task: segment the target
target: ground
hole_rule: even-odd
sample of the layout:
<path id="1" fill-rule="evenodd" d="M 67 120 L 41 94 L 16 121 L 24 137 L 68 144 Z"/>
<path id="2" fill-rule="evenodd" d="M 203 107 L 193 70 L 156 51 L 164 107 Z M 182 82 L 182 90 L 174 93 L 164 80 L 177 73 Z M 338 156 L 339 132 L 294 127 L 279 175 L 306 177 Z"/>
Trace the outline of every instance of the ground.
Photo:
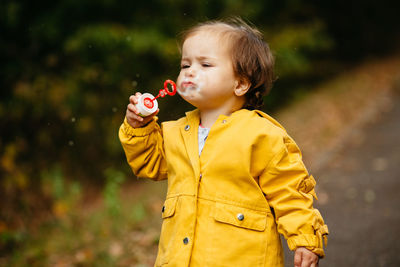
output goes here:
<path id="1" fill-rule="evenodd" d="M 320 261 L 320 266 L 325 267 L 349 266 L 380 267 L 400 266 L 400 242 L 398 238 L 400 234 L 400 214 L 399 210 L 400 202 L 400 143 L 398 139 L 400 135 L 400 84 L 397 77 L 385 94 L 381 89 L 376 99 L 368 101 L 373 104 L 363 109 L 358 119 L 349 124 L 347 128 L 337 138 L 336 145 L 318 155 L 314 154 L 312 159 L 314 168 L 313 174 L 317 179 L 317 193 L 319 197 L 316 206 L 321 212 L 330 231 L 329 241 L 326 250 L 326 258 Z M 293 266 L 293 254 L 286 249 L 286 266 Z M 393 73 L 399 77 L 399 69 Z"/>
<path id="2" fill-rule="evenodd" d="M 378 267 L 400 266 L 400 243 L 398 239 L 400 235 L 400 213 L 398 208 L 400 204 L 400 144 L 398 138 L 400 134 L 400 97 L 396 96 L 390 109 L 383 113 L 371 123 L 356 131 L 343 148 L 339 151 L 327 162 L 324 168 L 315 173 L 319 183 L 317 190 L 320 196 L 320 200 L 316 206 L 321 211 L 330 230 L 329 243 L 326 249 L 326 258 L 320 261 L 320 266 L 324 267 L 349 266 Z M 287 266 L 293 266 L 293 255 L 287 252 Z"/>

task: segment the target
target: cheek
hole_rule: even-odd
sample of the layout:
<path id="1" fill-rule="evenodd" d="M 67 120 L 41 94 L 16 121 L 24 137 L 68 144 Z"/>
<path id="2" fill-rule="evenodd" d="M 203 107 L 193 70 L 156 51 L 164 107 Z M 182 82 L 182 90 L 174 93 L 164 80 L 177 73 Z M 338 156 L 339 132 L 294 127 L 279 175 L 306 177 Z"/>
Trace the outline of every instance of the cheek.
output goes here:
<path id="1" fill-rule="evenodd" d="M 182 80 L 183 74 L 181 70 L 177 78 L 177 83 L 178 83 Z"/>
<path id="2" fill-rule="evenodd" d="M 206 73 L 202 70 L 199 70 L 194 78 L 194 81 L 200 88 L 207 84 L 207 77 Z"/>

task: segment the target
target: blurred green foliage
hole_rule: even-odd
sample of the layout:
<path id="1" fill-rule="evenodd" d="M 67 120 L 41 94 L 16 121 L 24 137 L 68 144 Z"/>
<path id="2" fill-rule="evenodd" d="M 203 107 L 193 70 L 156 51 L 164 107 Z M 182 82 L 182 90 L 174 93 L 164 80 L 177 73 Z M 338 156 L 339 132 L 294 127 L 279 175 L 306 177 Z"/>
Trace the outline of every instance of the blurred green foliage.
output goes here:
<path id="1" fill-rule="evenodd" d="M 104 188 L 103 196 L 108 213 L 112 216 L 117 220 L 121 212 L 121 206 L 119 197 L 121 184 L 123 183 L 125 179 L 125 175 L 121 172 L 110 168 L 105 171 L 105 173 L 107 178 L 107 182 Z"/>
<path id="2" fill-rule="evenodd" d="M 55 217 L 44 221 L 28 234 L 22 230 L 14 231 L 9 230 L 0 235 L 2 243 L 18 244 L 18 249 L 11 250 L 6 257 L 0 259 L 0 266 L 135 266 L 139 263 L 149 263 L 143 266 L 150 266 L 154 261 L 157 247 L 159 231 L 161 220 L 160 209 L 154 210 L 152 202 L 162 203 L 160 198 L 156 200 L 143 195 L 148 189 L 143 192 L 136 191 L 135 195 L 128 197 L 129 201 L 124 202 L 120 201 L 122 185 L 122 174 L 114 170 L 106 171 L 107 181 L 103 191 L 104 202 L 80 204 L 68 201 L 76 195 L 71 191 L 60 189 L 58 185 L 68 183 L 60 176 L 54 179 L 58 181 L 49 187 L 50 193 L 54 195 L 54 202 L 56 207 L 63 203 L 68 204 L 68 208 L 59 209 Z"/>
<path id="3" fill-rule="evenodd" d="M 373 1 L 311 1 L 289 0 L 282 1 L 230 0 L 201 1 L 167 0 L 130 1 L 124 0 L 71 0 L 49 1 L 8 0 L 0 3 L 0 192 L 2 196 L 0 219 L 0 234 L 4 241 L 12 229 L 25 225 L 21 220 L 16 223 L 15 217 L 32 217 L 37 210 L 48 210 L 57 217 L 66 213 L 82 195 L 81 182 L 105 186 L 105 196 L 110 213 L 118 214 L 117 189 L 127 175 L 131 175 L 117 136 L 119 126 L 124 118 L 128 97 L 136 91 L 157 93 L 165 79 L 175 79 L 179 71 L 179 51 L 176 38 L 182 30 L 200 21 L 231 16 L 240 16 L 256 25 L 264 34 L 276 57 L 276 71 L 278 79 L 270 95 L 266 97 L 266 111 L 271 112 L 305 91 L 314 83 L 340 70 L 341 66 L 372 56 L 377 56 L 397 49 L 399 42 L 396 1 L 377 4 Z M 160 101 L 160 120 L 176 119 L 192 107 L 178 96 Z M 144 216 L 142 207 L 133 207 L 137 218 Z M 6 251 L 9 241 L 0 245 L 0 253 Z M 20 240 L 20 235 L 15 235 L 15 240 Z"/>

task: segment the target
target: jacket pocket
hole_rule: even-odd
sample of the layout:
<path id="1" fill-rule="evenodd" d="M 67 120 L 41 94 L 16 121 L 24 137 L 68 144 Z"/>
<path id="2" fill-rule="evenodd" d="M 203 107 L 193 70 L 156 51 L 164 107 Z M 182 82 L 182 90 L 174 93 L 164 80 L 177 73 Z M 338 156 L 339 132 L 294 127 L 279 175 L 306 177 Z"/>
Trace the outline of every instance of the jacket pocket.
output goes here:
<path id="1" fill-rule="evenodd" d="M 267 244 L 267 211 L 262 211 L 250 209 L 239 206 L 222 203 L 215 203 L 212 213 L 212 222 L 210 226 L 210 241 L 208 249 L 207 266 L 231 267 L 232 266 L 249 266 L 256 267 L 263 266 Z"/>
<path id="2" fill-rule="evenodd" d="M 162 217 L 163 219 L 168 218 L 174 215 L 175 213 L 176 205 L 178 197 L 174 197 L 172 198 L 166 199 L 162 208 Z"/>
<path id="3" fill-rule="evenodd" d="M 216 203 L 213 216 L 216 221 L 232 225 L 239 227 L 257 231 L 264 231 L 266 227 L 267 216 L 267 212 L 253 210 L 237 206 L 226 204 L 220 203 Z"/>

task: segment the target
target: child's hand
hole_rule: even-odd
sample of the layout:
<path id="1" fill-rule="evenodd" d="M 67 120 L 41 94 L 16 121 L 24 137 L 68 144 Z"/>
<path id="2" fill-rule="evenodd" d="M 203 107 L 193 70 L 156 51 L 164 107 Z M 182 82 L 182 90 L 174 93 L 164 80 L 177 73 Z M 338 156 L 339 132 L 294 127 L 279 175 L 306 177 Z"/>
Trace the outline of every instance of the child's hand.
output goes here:
<path id="1" fill-rule="evenodd" d="M 319 259 L 318 255 L 317 255 L 311 251 L 303 247 L 300 247 L 295 250 L 294 262 L 294 266 L 297 267 L 318 267 L 318 263 Z"/>
<path id="2" fill-rule="evenodd" d="M 144 126 L 151 121 L 154 116 L 158 114 L 159 110 L 158 110 L 154 113 L 150 115 L 145 117 L 141 117 L 138 110 L 135 105 L 138 103 L 138 100 L 141 95 L 141 93 L 136 93 L 135 95 L 131 95 L 129 99 L 129 103 L 127 107 L 126 114 L 127 121 L 130 126 L 134 128 L 139 128 Z"/>

